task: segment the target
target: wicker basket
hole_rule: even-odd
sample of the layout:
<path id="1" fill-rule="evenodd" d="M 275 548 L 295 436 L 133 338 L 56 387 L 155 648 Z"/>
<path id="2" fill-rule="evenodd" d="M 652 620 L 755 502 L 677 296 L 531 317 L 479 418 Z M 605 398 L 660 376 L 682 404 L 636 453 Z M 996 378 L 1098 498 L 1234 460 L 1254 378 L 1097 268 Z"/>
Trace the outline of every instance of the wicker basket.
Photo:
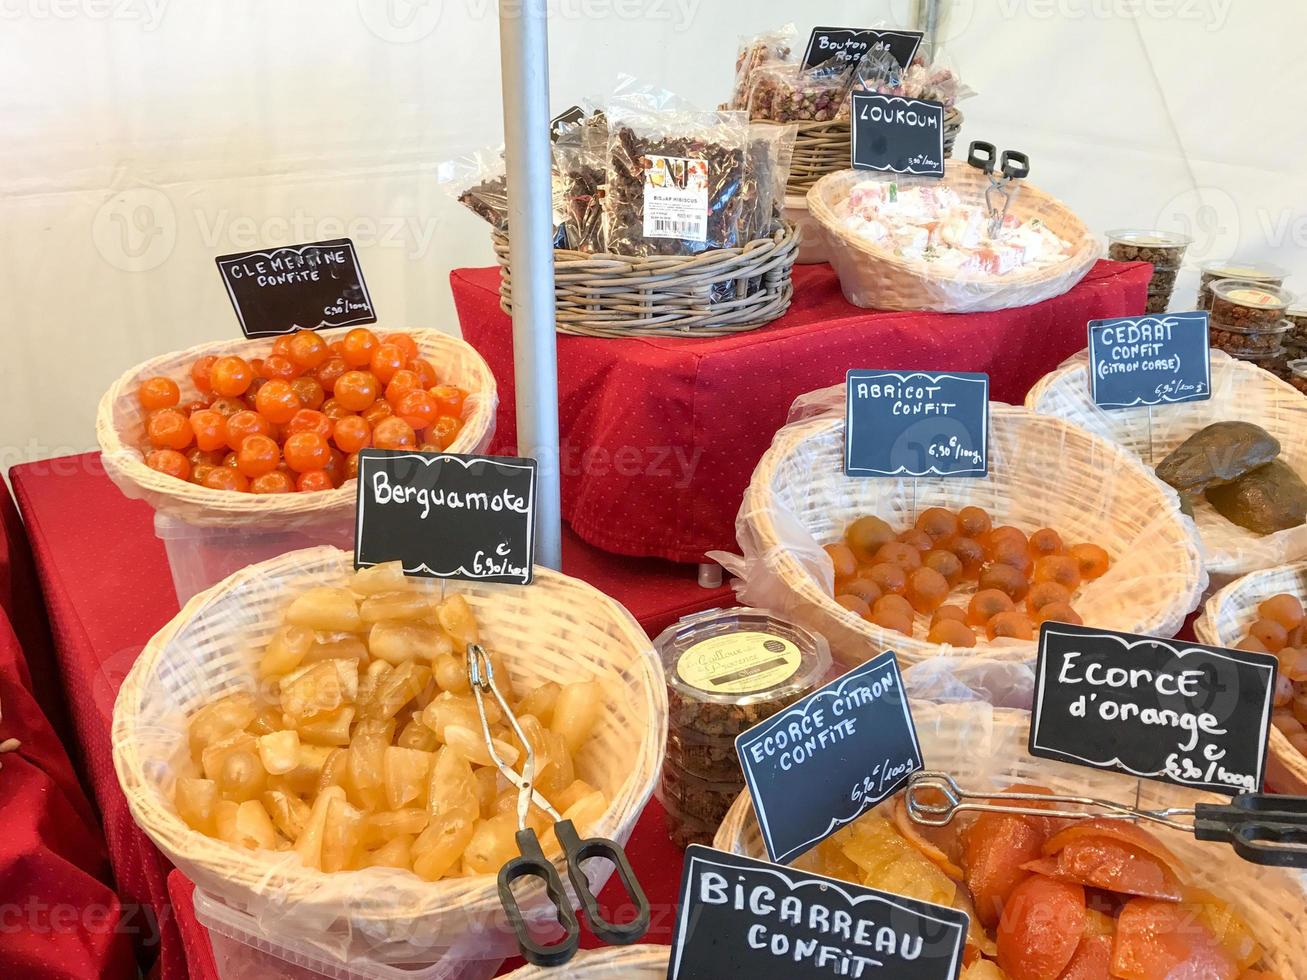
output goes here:
<path id="1" fill-rule="evenodd" d="M 509 955 L 515 946 L 500 907 L 494 875 L 426 882 L 407 872 L 379 868 L 331 875 L 302 867 L 294 856 L 240 849 L 193 831 L 179 818 L 171 801 L 177 760 L 186 754 L 185 719 L 201 705 L 254 684 L 257 652 L 275 629 L 290 594 L 309 585 L 343 583 L 353 571 L 349 553 L 326 547 L 295 552 L 242 570 L 188 603 L 146 646 L 119 692 L 112 727 L 115 769 L 134 819 L 164 854 L 201 888 L 280 932 L 311 937 L 341 955 L 367 955 L 379 961 L 418 963 L 422 954 L 458 945 L 465 959 Z M 579 581 L 539 567 L 531 587 L 413 580 L 419 589 L 459 591 L 471 604 L 488 647 L 503 654 L 518 687 L 590 679 L 602 683 L 608 699 L 594 736 L 576 757 L 578 775 L 607 793 L 612 803 L 595 833 L 624 842 L 653 790 L 667 735 L 667 701 L 662 669 L 642 629 L 619 604 Z"/>
<path id="2" fill-rule="evenodd" d="M 1085 355 L 1081 354 L 1041 380 L 1029 393 L 1025 404 L 1036 412 L 1061 417 L 1121 446 L 1153 466 L 1199 429 L 1219 421 L 1243 420 L 1261 425 L 1281 442 L 1283 459 L 1307 479 L 1307 401 L 1295 388 L 1256 366 L 1214 349 L 1211 353 L 1211 400 L 1147 408 L 1104 411 L 1092 403 Z M 1240 575 L 1307 557 L 1307 525 L 1263 537 L 1227 521 L 1202 498 L 1195 501 L 1194 513 L 1213 583 L 1219 586 Z"/>
<path id="3" fill-rule="evenodd" d="M 914 701 L 912 711 L 927 768 L 950 772 L 965 789 L 1000 790 L 1014 783 L 1043 784 L 1057 792 L 1134 802 L 1145 808 L 1192 807 L 1196 799 L 1228 803 L 1227 799 L 1153 781 L 1141 781 L 1118 774 L 1028 756 L 1029 714 L 1022 710 L 993 708 L 982 703 L 934 705 Z M 1307 976 L 1307 932 L 1302 929 L 1302 911 L 1307 898 L 1307 885 L 1301 875 L 1242 862 L 1228 845 L 1199 842 L 1189 835 L 1163 829 L 1164 842 L 1183 861 L 1188 881 L 1229 901 L 1251 926 L 1258 941 L 1266 947 L 1268 963 L 1284 978 Z M 714 845 L 721 851 L 764 858 L 765 851 L 747 791 L 737 799 L 716 835 Z"/>
<path id="4" fill-rule="evenodd" d="M 737 533 L 745 556 L 742 593 L 748 603 L 772 608 L 825 636 L 838 660 L 853 665 L 891 648 L 905 665 L 940 655 L 988 654 L 1003 659 L 1033 659 L 1035 643 L 1015 640 L 981 641 L 973 651 L 926 642 L 927 617 L 918 617 L 914 638 L 869 623 L 836 603 L 831 595 L 833 569 L 819 546 L 840 540 L 846 527 L 858 517 L 874 513 L 898 528 L 914 523 L 921 510 L 937 505 L 956 510 L 971 504 L 986 508 L 998 523 L 1011 523 L 1029 532 L 1044 526 L 1055 528 L 1069 541 L 1097 542 L 1111 554 L 1114 564 L 1102 578 L 1082 586 L 1074 606 L 1087 623 L 1111 629 L 1172 637 L 1199 602 L 1206 583 L 1198 541 L 1174 494 L 1125 451 L 1070 424 L 997 403 L 991 405 L 989 478 L 850 478 L 843 475 L 844 418 L 821 417 L 784 426 L 755 470 L 737 520 Z"/>
<path id="5" fill-rule="evenodd" d="M 1249 628 L 1258 618 L 1257 605 L 1276 594 L 1287 593 L 1307 602 L 1307 561 L 1254 572 L 1238 579 L 1218 592 L 1208 600 L 1194 627 L 1197 639 L 1203 644 L 1228 648 L 1233 647 L 1248 635 Z M 1307 795 L 1307 760 L 1278 729 L 1272 726 L 1266 776 L 1267 785 L 1276 792 L 1293 795 Z"/>
<path id="6" fill-rule="evenodd" d="M 787 194 L 806 194 L 823 176 L 850 168 L 852 158 L 851 124 L 847 121 L 799 124 L 794 147 Z M 955 106 L 946 110 L 944 118 L 944 158 L 950 159 L 963 121 L 963 115 Z"/>
<path id="7" fill-rule="evenodd" d="M 137 400 L 136 390 L 142 380 L 155 376 L 169 376 L 182 387 L 182 404 L 199 397 L 190 380 L 189 368 L 196 359 L 209 354 L 234 354 L 248 358 L 265 356 L 274 341 L 270 339 L 213 342 L 152 359 L 125 372 L 104 394 L 97 409 L 96 430 L 105 472 L 128 498 L 146 500 L 156 511 L 198 526 L 266 527 L 271 530 L 291 529 L 301 523 L 349 517 L 355 505 L 356 490 L 353 480 L 334 490 L 311 493 L 264 495 L 215 490 L 175 479 L 147 467 L 140 446 L 145 443 L 145 413 Z M 460 339 L 432 329 L 409 330 L 423 356 L 433 362 L 442 380 L 470 392 L 463 411 L 464 427 L 449 449 L 457 453 L 484 452 L 493 434 L 497 401 L 495 379 L 479 353 Z M 342 337 L 348 328 L 319 332 L 328 341 Z"/>
<path id="8" fill-rule="evenodd" d="M 627 947 L 612 947 L 581 952 L 568 964 L 562 967 L 546 968 L 527 966 L 507 975 L 506 980 L 666 980 L 670 947 L 655 945 L 638 945 Z"/>
<path id="9" fill-rule="evenodd" d="M 839 275 L 844 295 L 854 305 L 886 310 L 924 310 L 949 313 L 991 311 L 1032 304 L 1061 295 L 1078 283 L 1098 259 L 1102 247 L 1081 221 L 1066 205 L 1024 181 L 1008 213 L 1022 220 L 1037 217 L 1070 246 L 1069 254 L 1056 264 L 1036 269 L 1019 269 L 1002 276 L 974 273 L 958 274 L 942 272 L 924 260 L 904 258 L 847 230 L 835 211 L 854 185 L 869 180 L 895 181 L 900 187 L 937 186 L 941 179 L 847 170 L 826 176 L 808 192 L 809 210 L 829 233 L 831 261 Z M 949 161 L 943 181 L 960 195 L 962 201 L 983 207 L 989 177 L 962 161 Z"/>
<path id="10" fill-rule="evenodd" d="M 638 257 L 554 250 L 557 330 L 562 333 L 611 338 L 654 335 L 710 337 L 751 331 L 776 319 L 788 310 L 793 296 L 792 271 L 798 254 L 799 232 L 788 221 L 772 237 L 753 240 L 742 247 L 710 250 L 695 256 L 658 256 Z M 495 230 L 492 241 L 501 270 L 500 304 L 505 313 L 512 314 L 512 280 L 508 236 Z"/>

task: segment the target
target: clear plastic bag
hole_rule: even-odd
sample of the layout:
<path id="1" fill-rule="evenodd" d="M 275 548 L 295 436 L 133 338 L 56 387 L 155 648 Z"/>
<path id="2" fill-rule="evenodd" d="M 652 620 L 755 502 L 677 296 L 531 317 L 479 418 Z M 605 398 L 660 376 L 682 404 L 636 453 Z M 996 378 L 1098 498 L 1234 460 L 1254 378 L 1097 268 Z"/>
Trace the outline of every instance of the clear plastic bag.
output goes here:
<path id="1" fill-rule="evenodd" d="M 828 122 L 836 119 L 849 93 L 851 75 L 845 71 L 831 71 L 825 66 L 805 71 L 794 65 L 770 65 L 754 71 L 749 82 L 748 95 L 748 111 L 750 119 L 778 122 Z"/>
<path id="2" fill-rule="evenodd" d="M 749 126 L 749 144 L 746 168 L 746 181 L 741 219 L 741 241 L 746 242 L 770 235 L 781 219 L 797 130 L 797 126 L 755 122 Z"/>
<path id="3" fill-rule="evenodd" d="M 794 45 L 797 38 L 797 28 L 792 22 L 775 31 L 742 38 L 737 56 L 735 76 L 731 99 L 725 108 L 743 110 L 748 109 L 749 86 L 753 73 L 761 67 L 791 62 L 794 56 Z"/>
<path id="4" fill-rule="evenodd" d="M 559 246 L 572 250 L 591 253 L 600 253 L 606 250 L 603 216 L 603 200 L 607 178 L 605 161 L 608 132 L 606 115 L 597 109 L 579 123 L 561 127 L 554 144 L 555 208 L 559 218 Z"/>
<path id="5" fill-rule="evenodd" d="M 508 214 L 508 199 L 505 160 L 502 147 L 479 150 L 459 158 L 443 162 L 437 166 L 437 183 L 449 195 L 497 230 L 506 230 Z"/>
<path id="6" fill-rule="evenodd" d="M 741 112 L 688 110 L 673 95 L 642 92 L 615 98 L 609 112 L 608 164 L 604 211 L 609 251 L 623 255 L 696 255 L 708 250 L 741 246 L 740 230 L 748 139 L 747 117 Z"/>

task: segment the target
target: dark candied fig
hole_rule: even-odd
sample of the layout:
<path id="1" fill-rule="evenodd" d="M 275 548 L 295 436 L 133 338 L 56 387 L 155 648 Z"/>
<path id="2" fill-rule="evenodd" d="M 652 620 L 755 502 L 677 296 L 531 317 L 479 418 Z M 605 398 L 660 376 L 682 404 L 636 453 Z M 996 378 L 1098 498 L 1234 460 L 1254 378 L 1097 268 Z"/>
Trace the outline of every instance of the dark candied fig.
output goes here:
<path id="1" fill-rule="evenodd" d="M 1259 534 L 1269 534 L 1299 526 L 1307 521 L 1307 486 L 1287 464 L 1280 460 L 1276 460 L 1250 472 L 1229 485 L 1209 487 L 1205 495 L 1214 508 L 1225 518 L 1238 525 Z"/>
<path id="2" fill-rule="evenodd" d="M 1208 426 L 1191 436 L 1160 463 L 1155 470 L 1159 478 L 1182 493 L 1195 493 L 1211 487 L 1231 483 L 1250 471 L 1277 458 L 1281 449 L 1280 443 L 1264 429 L 1252 423 L 1236 421 L 1216 423 Z"/>

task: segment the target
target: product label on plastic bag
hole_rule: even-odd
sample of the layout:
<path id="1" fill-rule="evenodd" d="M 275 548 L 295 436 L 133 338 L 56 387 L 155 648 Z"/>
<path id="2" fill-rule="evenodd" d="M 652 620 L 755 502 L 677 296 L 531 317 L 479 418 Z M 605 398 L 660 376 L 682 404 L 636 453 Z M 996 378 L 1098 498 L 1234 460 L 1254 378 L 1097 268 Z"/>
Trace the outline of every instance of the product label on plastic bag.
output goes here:
<path id="1" fill-rule="evenodd" d="M 1205 311 L 1154 316 L 1097 320 L 1089 322 L 1089 347 L 1091 395 L 1095 405 L 1105 409 L 1118 409 L 1206 400 L 1211 398 L 1210 361 L 1210 340 L 1208 315 Z"/>
<path id="2" fill-rule="evenodd" d="M 738 736 L 736 746 L 767 852 L 777 863 L 788 863 L 900 790 L 911 774 L 923 768 L 922 754 L 895 656 L 890 650 L 800 700 Z"/>
<path id="3" fill-rule="evenodd" d="M 648 157 L 650 162 L 645 172 L 643 233 L 646 238 L 668 238 L 703 243 L 708 237 L 709 194 L 707 161 L 700 159 L 660 156 Z"/>
<path id="4" fill-rule="evenodd" d="M 744 631 L 715 637 L 693 644 L 677 660 L 677 674 L 688 684 L 705 692 L 728 694 L 750 694 L 776 687 L 791 679 L 801 666 L 802 654 L 798 647 L 787 639 L 759 631 Z"/>

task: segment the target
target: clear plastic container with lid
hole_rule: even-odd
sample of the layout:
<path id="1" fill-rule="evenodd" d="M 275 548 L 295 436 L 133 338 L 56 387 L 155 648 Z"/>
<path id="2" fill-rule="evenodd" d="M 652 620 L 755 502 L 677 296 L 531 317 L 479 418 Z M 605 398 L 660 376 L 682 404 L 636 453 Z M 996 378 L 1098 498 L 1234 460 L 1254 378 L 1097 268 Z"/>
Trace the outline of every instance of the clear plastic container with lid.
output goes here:
<path id="1" fill-rule="evenodd" d="M 1209 326 L 1211 347 L 1223 350 L 1233 356 L 1244 357 L 1249 355 L 1269 356 L 1282 352 L 1284 339 L 1293 326 L 1286 318 L 1270 326 L 1245 326 L 1237 324 L 1219 324 L 1213 320 Z"/>
<path id="2" fill-rule="evenodd" d="M 1307 396 L 1307 359 L 1299 359 L 1288 362 L 1287 366 L 1290 373 L 1290 383 L 1301 392 Z"/>
<path id="3" fill-rule="evenodd" d="M 669 741 L 660 795 L 668 811 L 669 832 L 676 843 L 709 842 L 731 801 L 745 786 L 734 747 L 735 737 L 821 686 L 832 668 L 829 647 L 824 638 L 767 611 L 748 608 L 715 609 L 682 619 L 654 641 L 663 663 L 669 695 Z"/>
<path id="4" fill-rule="evenodd" d="M 1211 327 L 1243 332 L 1263 330 L 1268 331 L 1285 324 L 1292 326 L 1284 317 L 1293 298 L 1291 294 L 1282 288 L 1250 280 L 1226 279 L 1211 283 L 1213 297 L 1211 311 Z"/>
<path id="5" fill-rule="evenodd" d="M 1288 274 L 1287 270 L 1270 263 L 1247 261 L 1236 258 L 1231 260 L 1206 262 L 1202 265 L 1197 305 L 1198 310 L 1210 310 L 1212 303 L 1212 284 L 1217 281 L 1230 279 L 1260 283 L 1281 288 Z"/>
<path id="6" fill-rule="evenodd" d="M 1139 261 L 1151 263 L 1158 270 L 1179 270 L 1186 250 L 1193 238 L 1180 234 L 1156 230 L 1132 229 L 1121 229 L 1107 232 L 1110 258 L 1117 261 Z"/>
<path id="7" fill-rule="evenodd" d="M 1307 306 L 1300 306 L 1288 309 L 1285 315 L 1292 325 L 1290 332 L 1286 337 L 1286 341 L 1298 347 L 1307 347 Z"/>

